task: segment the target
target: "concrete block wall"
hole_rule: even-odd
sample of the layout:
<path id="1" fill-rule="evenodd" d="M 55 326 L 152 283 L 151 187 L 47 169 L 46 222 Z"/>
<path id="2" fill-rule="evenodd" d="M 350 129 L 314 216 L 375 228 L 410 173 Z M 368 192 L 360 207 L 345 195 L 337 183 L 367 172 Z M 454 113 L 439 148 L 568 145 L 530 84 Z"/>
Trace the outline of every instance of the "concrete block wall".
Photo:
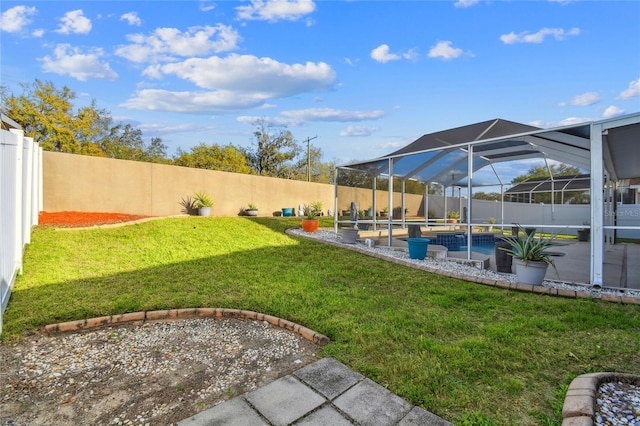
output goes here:
<path id="1" fill-rule="evenodd" d="M 201 191 L 208 193 L 216 203 L 211 215 L 218 216 L 235 216 L 250 203 L 258 205 L 260 216 L 270 216 L 286 207 L 296 208 L 301 204 L 319 201 L 323 202 L 325 215 L 328 209 L 334 210 L 335 190 L 333 185 L 183 167 L 53 152 L 43 152 L 43 210 L 48 212 L 65 211 L 112 212 L 153 216 L 168 216 L 182 213 L 181 200 Z M 338 187 L 338 210 L 347 209 L 351 201 L 357 201 L 363 210 L 372 205 L 372 193 L 370 189 Z M 416 215 L 422 203 L 422 195 L 407 195 L 405 201 L 410 214 Z M 387 204 L 387 191 L 377 191 L 378 211 Z M 395 205 L 400 206 L 400 193 L 394 196 Z"/>

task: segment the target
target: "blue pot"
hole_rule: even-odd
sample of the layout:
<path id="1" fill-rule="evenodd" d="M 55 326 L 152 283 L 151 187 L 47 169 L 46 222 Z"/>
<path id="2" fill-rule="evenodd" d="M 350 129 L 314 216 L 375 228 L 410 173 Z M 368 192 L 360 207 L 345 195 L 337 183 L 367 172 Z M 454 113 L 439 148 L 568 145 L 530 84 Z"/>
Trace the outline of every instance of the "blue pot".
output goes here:
<path id="1" fill-rule="evenodd" d="M 406 241 L 408 242 L 409 255 L 411 259 L 416 259 L 423 260 L 426 256 L 428 247 L 429 239 L 425 238 L 410 238 Z"/>
<path id="2" fill-rule="evenodd" d="M 289 217 L 293 216 L 293 208 L 282 208 L 282 213 L 284 217 Z"/>

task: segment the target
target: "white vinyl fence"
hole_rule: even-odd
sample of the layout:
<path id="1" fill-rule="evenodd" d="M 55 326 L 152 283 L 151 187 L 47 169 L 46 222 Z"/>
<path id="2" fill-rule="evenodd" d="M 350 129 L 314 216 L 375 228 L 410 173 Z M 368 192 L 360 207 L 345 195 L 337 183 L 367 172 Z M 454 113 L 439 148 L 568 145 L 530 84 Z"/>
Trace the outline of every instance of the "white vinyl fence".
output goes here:
<path id="1" fill-rule="evenodd" d="M 22 261 L 24 248 L 30 241 L 32 227 L 38 223 L 38 215 L 42 205 L 42 149 L 31 138 L 25 137 L 22 130 L 15 129 L 5 130 L 5 117 L 3 116 L 3 127 L 0 131 L 0 333 L 2 329 L 2 318 L 6 309 L 17 274 L 22 273 Z"/>

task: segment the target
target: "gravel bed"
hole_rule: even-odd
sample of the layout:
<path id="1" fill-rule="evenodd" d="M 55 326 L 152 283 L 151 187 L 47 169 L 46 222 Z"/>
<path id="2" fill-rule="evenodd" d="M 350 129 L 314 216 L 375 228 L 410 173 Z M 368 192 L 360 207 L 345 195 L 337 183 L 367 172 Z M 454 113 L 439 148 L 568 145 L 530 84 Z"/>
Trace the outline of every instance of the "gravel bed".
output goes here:
<path id="1" fill-rule="evenodd" d="M 136 425 L 171 424 L 235 395 L 246 392 L 314 361 L 319 347 L 294 333 L 263 322 L 250 320 L 202 318 L 161 323 L 149 323 L 139 326 L 115 326 L 97 330 L 52 336 L 39 335 L 28 337 L 18 344 L 0 346 L 0 424 L 25 425 L 127 424 Z"/>
<path id="2" fill-rule="evenodd" d="M 374 246 L 370 247 L 362 242 L 358 241 L 355 245 L 358 249 L 376 254 L 380 256 L 397 259 L 431 269 L 435 272 L 442 271 L 459 273 L 475 277 L 506 281 L 511 283 L 515 283 L 516 279 L 514 274 L 499 273 L 491 270 L 484 270 L 465 264 L 453 261 L 441 260 L 426 258 L 424 260 L 410 259 L 407 249 L 397 248 L 391 248 L 383 246 Z M 640 298 L 640 290 L 624 289 L 626 290 L 607 288 L 595 289 L 591 286 L 586 284 L 582 285 L 578 284 L 549 280 L 545 280 L 542 285 L 549 288 L 564 289 L 589 292 L 593 298 L 601 298 L 603 294 L 625 295 L 631 297 Z M 332 230 L 323 229 L 313 233 L 305 233 L 301 228 L 297 228 L 289 231 L 294 234 L 324 241 L 330 241 L 336 243 L 342 243 L 340 235 L 338 235 Z M 345 244 L 345 246 L 354 246 L 354 244 Z"/>
<path id="3" fill-rule="evenodd" d="M 602 384 L 598 390 L 595 418 L 595 424 L 611 426 L 616 425 L 621 425 L 640 426 L 640 387 L 632 384 L 621 382 L 611 382 Z"/>

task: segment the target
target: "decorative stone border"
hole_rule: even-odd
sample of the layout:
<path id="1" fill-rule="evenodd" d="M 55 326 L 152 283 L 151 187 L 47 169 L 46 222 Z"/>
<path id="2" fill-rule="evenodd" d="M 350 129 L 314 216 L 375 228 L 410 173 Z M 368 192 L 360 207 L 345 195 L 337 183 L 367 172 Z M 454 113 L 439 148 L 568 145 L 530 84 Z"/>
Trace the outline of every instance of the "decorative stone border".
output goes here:
<path id="1" fill-rule="evenodd" d="M 141 325 L 148 322 L 164 322 L 184 319 L 205 318 L 230 318 L 242 320 L 248 320 L 265 321 L 275 326 L 291 331 L 316 344 L 325 345 L 331 342 L 329 338 L 303 326 L 277 317 L 252 311 L 222 308 L 189 308 L 183 309 L 148 311 L 100 317 L 48 325 L 44 327 L 45 333 L 56 334 L 70 332 L 75 332 L 83 330 L 127 323 L 135 325 Z"/>
<path id="2" fill-rule="evenodd" d="M 591 292 L 587 291 L 564 289 L 558 289 L 522 283 L 514 283 L 504 280 L 498 280 L 473 276 L 455 272 L 445 271 L 425 265 L 420 265 L 404 260 L 385 256 L 381 254 L 365 250 L 353 245 L 345 244 L 337 242 L 306 237 L 322 243 L 345 249 L 355 251 L 370 256 L 416 269 L 422 270 L 440 275 L 489 286 L 521 292 L 531 293 L 577 299 L 587 299 L 592 298 Z M 633 305 L 640 305 L 640 298 L 632 297 L 625 295 L 619 295 L 604 293 L 600 295 L 600 300 L 617 303 Z M 284 232 L 291 236 L 299 237 L 302 235 L 292 233 L 289 228 Z"/>
<path id="3" fill-rule="evenodd" d="M 640 376 L 610 372 L 601 372 L 581 375 L 574 379 L 568 388 L 562 411 L 563 419 L 562 426 L 593 426 L 594 422 L 596 406 L 596 395 L 600 385 L 604 383 L 621 381 L 627 383 L 640 384 Z"/>

